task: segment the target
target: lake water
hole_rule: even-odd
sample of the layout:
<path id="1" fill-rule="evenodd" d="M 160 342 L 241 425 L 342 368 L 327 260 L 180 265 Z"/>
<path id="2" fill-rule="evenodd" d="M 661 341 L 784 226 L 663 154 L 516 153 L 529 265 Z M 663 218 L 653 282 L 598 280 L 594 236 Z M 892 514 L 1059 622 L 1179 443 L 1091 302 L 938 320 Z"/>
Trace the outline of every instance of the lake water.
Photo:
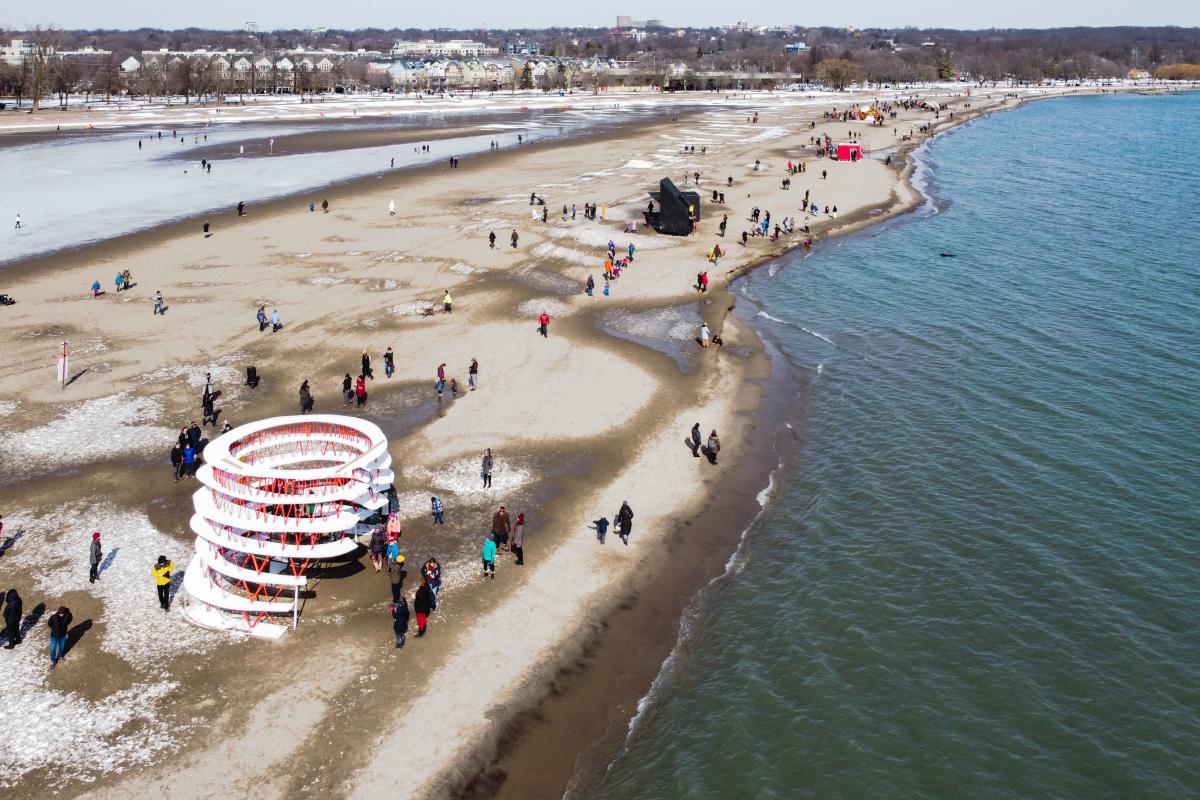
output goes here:
<path id="1" fill-rule="evenodd" d="M 684 634 L 600 786 L 577 795 L 601 798 L 1183 798 L 1200 791 L 1200 207 L 1200 94 L 1161 97 L 1113 96 L 1044 101 L 971 123 L 929 145 L 931 208 L 756 272 L 737 286 L 788 360 L 807 376 L 808 410 L 796 413 L 767 509 L 748 532 L 728 574 L 700 593 L 684 625 Z"/>

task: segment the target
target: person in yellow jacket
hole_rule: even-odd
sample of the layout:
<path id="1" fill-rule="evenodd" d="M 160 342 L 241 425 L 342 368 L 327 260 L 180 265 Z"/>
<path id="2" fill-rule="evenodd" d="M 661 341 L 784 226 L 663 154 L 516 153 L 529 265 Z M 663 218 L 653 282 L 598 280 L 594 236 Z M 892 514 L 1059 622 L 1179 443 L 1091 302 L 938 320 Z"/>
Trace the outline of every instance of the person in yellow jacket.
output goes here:
<path id="1" fill-rule="evenodd" d="M 168 611 L 170 602 L 170 589 L 174 565 L 166 556 L 160 555 L 152 570 L 152 575 L 155 580 L 160 605 L 164 611 Z"/>
<path id="2" fill-rule="evenodd" d="M 443 299 L 444 313 L 452 313 L 452 298 L 449 290 L 446 290 Z"/>

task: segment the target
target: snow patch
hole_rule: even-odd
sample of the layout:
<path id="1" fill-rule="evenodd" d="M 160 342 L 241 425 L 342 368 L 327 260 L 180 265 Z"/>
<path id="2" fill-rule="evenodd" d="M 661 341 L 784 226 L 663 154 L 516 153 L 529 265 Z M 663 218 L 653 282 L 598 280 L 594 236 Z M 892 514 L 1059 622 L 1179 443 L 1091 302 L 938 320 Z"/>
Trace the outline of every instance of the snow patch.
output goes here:
<path id="1" fill-rule="evenodd" d="M 389 313 L 398 316 L 425 316 L 434 309 L 434 304 L 427 302 L 415 302 L 394 305 L 389 308 Z"/>
<path id="2" fill-rule="evenodd" d="M 531 318 L 536 318 L 543 311 L 549 314 L 552 320 L 558 317 L 570 316 L 575 310 L 571 304 L 561 299 L 553 297 L 543 297 L 530 299 L 519 304 L 516 309 L 519 316 Z"/>
<path id="3" fill-rule="evenodd" d="M 537 245 L 531 250 L 534 255 L 543 258 L 554 258 L 576 264 L 587 266 L 595 266 L 598 261 L 602 263 L 602 255 L 590 255 L 581 251 L 547 241 Z"/>
<path id="4" fill-rule="evenodd" d="M 0 453 L 7 463 L 45 467 L 90 460 L 95 457 L 141 453 L 163 447 L 173 441 L 175 430 L 145 423 L 161 418 L 163 407 L 160 400 L 126 392 L 81 403 L 72 407 L 61 417 L 44 425 L 0 436 Z"/>
<path id="5" fill-rule="evenodd" d="M 435 471 L 416 465 L 405 468 L 403 473 L 407 479 L 427 481 L 434 490 L 430 493 L 447 492 L 458 494 L 481 494 L 487 492 L 501 491 L 510 492 L 523 486 L 531 479 L 530 471 L 500 459 L 494 459 L 492 485 L 490 490 L 483 489 L 480 475 L 481 469 L 481 457 L 477 458 L 473 456 L 455 461 Z"/>

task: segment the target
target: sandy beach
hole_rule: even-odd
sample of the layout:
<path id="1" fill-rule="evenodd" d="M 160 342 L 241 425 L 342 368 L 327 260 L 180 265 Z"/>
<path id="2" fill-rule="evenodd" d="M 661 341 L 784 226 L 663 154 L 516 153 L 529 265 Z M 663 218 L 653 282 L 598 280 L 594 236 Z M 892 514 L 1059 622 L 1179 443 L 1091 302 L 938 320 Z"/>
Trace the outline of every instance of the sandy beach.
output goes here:
<path id="1" fill-rule="evenodd" d="M 18 588 L 28 610 L 69 605 L 83 628 L 63 664 L 48 673 L 44 617 L 5 659 L 15 701 L 0 709 L 7 740 L 0 763 L 0 787 L 10 797 L 242 794 L 272 797 L 468 796 L 557 797 L 571 781 L 582 782 L 619 745 L 636 705 L 676 640 L 680 613 L 695 590 L 720 571 L 758 507 L 772 467 L 773 406 L 803 402 L 803 393 L 735 308 L 730 280 L 786 250 L 875 223 L 921 202 L 910 182 L 913 148 L 942 129 L 1022 101 L 998 91 L 947 98 L 941 115 L 904 110 L 881 126 L 822 119 L 822 111 L 867 99 L 776 95 L 628 98 L 661 104 L 661 115 L 600 133 L 473 156 L 374 176 L 330 188 L 191 219 L 2 268 L 2 287 L 19 302 L 0 310 L 0 476 L 6 543 L 0 562 L 0 588 Z M 190 559 L 193 479 L 175 482 L 166 456 L 180 427 L 198 418 L 206 372 L 221 391 L 219 425 L 297 412 L 299 383 L 310 381 L 318 412 L 363 415 L 388 434 L 403 522 L 409 598 L 420 579 L 415 565 L 434 554 L 447 569 L 441 602 L 426 636 L 397 651 L 391 642 L 388 577 L 375 572 L 365 555 L 321 567 L 296 629 L 274 643 L 206 631 L 156 607 L 148 566 L 162 552 L 182 566 Z M 662 236 L 645 227 L 642 212 L 662 176 L 681 185 L 698 171 L 703 217 L 693 237 Z M 479 576 L 479 547 L 498 504 L 528 516 L 524 567 L 502 552 L 494 582 Z M 625 501 L 636 513 L 632 539 L 599 544 L 589 524 Z M 846 141 L 851 130 L 876 157 L 853 163 L 816 159 L 810 136 Z M 754 207 L 797 222 L 793 234 L 740 241 Z M 296 153 L 381 143 L 376 133 L 314 134 L 296 144 Z M 375 368 L 364 407 L 342 404 L 342 375 L 357 375 L 364 350 Z M 683 442 L 694 422 L 721 435 L 719 464 L 694 457 Z M 87 584 L 87 548 L 92 530 L 101 530 L 109 557 L 99 584 Z M 633 243 L 634 260 L 603 296 L 603 264 L 610 239 L 620 256 Z M 72 381 L 59 389 L 53 360 L 63 339 L 72 343 Z M 283 330 L 260 332 L 254 313 L 261 306 L 281 313 Z M 477 473 L 485 447 L 497 457 L 494 483 L 484 490 Z M 439 398 L 432 385 L 442 362 L 461 390 Z M 446 501 L 446 525 L 430 525 L 430 495 Z M 725 344 L 701 349 L 696 339 L 704 321 Z M 136 285 L 116 293 L 111 276 L 126 268 Z M 838 213 L 804 213 L 804 192 Z M 480 362 L 479 389 L 466 389 L 470 359 Z M 397 372 L 385 378 L 381 354 L 394 348 Z M 788 161 L 808 164 L 784 189 Z M 432 134 L 426 140 L 473 131 L 469 123 Z M 263 377 L 257 389 L 243 385 L 249 364 Z M 728 251 L 716 265 L 705 258 L 716 242 Z M 603 219 L 584 219 L 585 202 L 603 208 Z M 537 316 L 550 314 L 549 336 L 538 335 Z M 152 314 L 155 292 L 162 292 L 167 313 Z M 932 129 L 903 142 L 900 135 L 923 124 Z M 697 273 L 708 270 L 709 289 L 696 291 Z"/>

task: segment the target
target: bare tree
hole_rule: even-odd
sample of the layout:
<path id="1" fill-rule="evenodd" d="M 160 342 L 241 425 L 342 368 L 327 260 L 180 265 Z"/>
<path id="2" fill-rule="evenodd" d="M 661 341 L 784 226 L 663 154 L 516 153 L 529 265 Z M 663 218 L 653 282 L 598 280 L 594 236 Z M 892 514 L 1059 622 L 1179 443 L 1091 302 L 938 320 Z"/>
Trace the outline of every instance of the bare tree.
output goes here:
<path id="1" fill-rule="evenodd" d="M 30 94 L 32 101 L 31 113 L 36 113 L 39 109 L 40 102 L 49 83 L 50 61 L 55 49 L 55 43 L 58 39 L 58 33 L 52 26 L 44 29 L 36 25 L 31 34 L 32 44 L 30 79 Z"/>
<path id="2" fill-rule="evenodd" d="M 828 59 L 818 64 L 815 71 L 815 77 L 817 81 L 826 85 L 836 91 L 841 91 L 848 85 L 861 81 L 863 73 L 861 68 L 855 63 L 846 59 Z"/>

